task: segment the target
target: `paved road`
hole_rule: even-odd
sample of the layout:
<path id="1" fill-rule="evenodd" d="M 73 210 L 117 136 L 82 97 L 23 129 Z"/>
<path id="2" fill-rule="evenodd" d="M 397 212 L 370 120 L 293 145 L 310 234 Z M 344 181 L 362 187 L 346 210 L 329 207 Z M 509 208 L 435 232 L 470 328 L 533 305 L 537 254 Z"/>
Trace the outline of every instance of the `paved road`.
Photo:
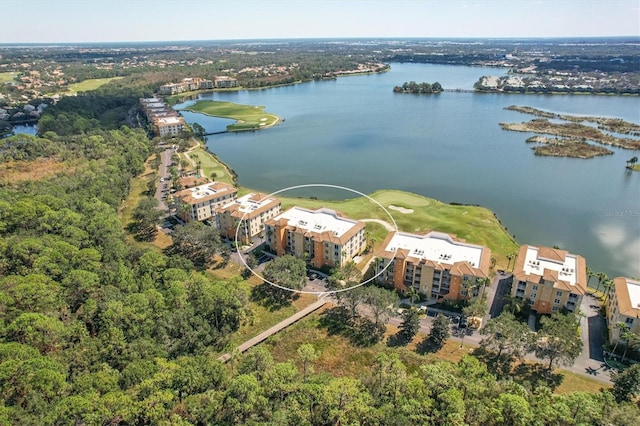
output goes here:
<path id="1" fill-rule="evenodd" d="M 168 174 L 168 169 L 171 162 L 171 158 L 175 151 L 173 148 L 168 148 L 161 152 L 161 162 L 159 168 L 159 177 L 157 183 L 156 197 L 157 197 L 159 203 L 158 208 L 164 211 L 168 211 L 168 207 L 163 199 L 163 196 L 169 193 L 170 187 L 170 182 L 164 179 Z M 163 177 L 163 182 L 159 181 Z"/>

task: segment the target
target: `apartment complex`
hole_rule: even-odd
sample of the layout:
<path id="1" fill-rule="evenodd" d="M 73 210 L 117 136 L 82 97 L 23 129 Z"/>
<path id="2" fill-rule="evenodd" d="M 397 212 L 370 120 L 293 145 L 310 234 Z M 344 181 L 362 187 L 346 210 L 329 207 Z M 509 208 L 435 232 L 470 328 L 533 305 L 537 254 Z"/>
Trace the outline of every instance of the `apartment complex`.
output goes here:
<path id="1" fill-rule="evenodd" d="M 265 222 L 277 216 L 281 211 L 281 204 L 280 200 L 274 197 L 269 197 L 265 194 L 257 193 L 250 193 L 229 202 L 215 209 L 215 223 L 220 232 L 220 234 L 230 239 L 235 239 L 236 235 L 236 230 L 238 230 L 238 240 L 248 244 L 252 237 L 263 234 Z"/>
<path id="2" fill-rule="evenodd" d="M 401 232 L 390 233 L 384 242 L 376 260 L 375 271 L 379 275 L 376 281 L 391 285 L 398 290 L 407 291 L 410 287 L 434 300 L 444 299 L 460 300 L 478 296 L 489 274 L 491 253 L 489 248 L 464 242 L 446 233 L 432 231 L 423 235 Z"/>
<path id="3" fill-rule="evenodd" d="M 606 311 L 607 315 L 609 336 L 610 341 L 613 345 L 620 340 L 621 331 L 616 326 L 620 321 L 629 327 L 630 331 L 640 336 L 640 281 L 624 277 L 618 277 L 614 279 L 614 285 L 610 290 L 608 298 Z"/>
<path id="4" fill-rule="evenodd" d="M 579 308 L 582 298 L 587 288 L 586 260 L 581 256 L 569 253 L 567 251 L 553 248 L 523 245 L 520 249 L 514 269 L 512 289 L 512 296 L 519 300 L 527 301 L 537 313 L 548 314 L 558 311 L 563 307 L 570 311 L 574 311 Z"/>
<path id="5" fill-rule="evenodd" d="M 213 182 L 178 191 L 173 195 L 180 206 L 177 213 L 179 217 L 186 221 L 194 220 L 201 221 L 214 217 L 216 208 L 224 205 L 235 199 L 237 194 L 237 189 L 231 185 L 221 182 Z"/>
<path id="6" fill-rule="evenodd" d="M 277 255 L 291 254 L 297 257 L 307 259 L 312 266 L 319 267 L 324 265 L 333 266 L 340 266 L 361 252 L 366 247 L 365 228 L 364 223 L 341 216 L 333 210 L 324 208 L 313 210 L 298 207 L 294 207 L 265 222 L 265 232 L 266 242 Z"/>
<path id="7" fill-rule="evenodd" d="M 185 130 L 185 122 L 183 117 L 165 103 L 159 98 L 154 97 L 152 98 L 141 98 L 140 101 L 141 107 L 147 118 L 153 124 L 156 135 L 161 137 L 166 136 L 176 136 Z"/>
<path id="8" fill-rule="evenodd" d="M 191 78 L 184 78 L 181 82 L 177 83 L 171 83 L 160 86 L 158 91 L 160 94 L 171 95 L 177 94 L 190 91 L 210 89 L 214 89 L 214 82 L 211 80 L 204 79 L 197 77 Z"/>
<path id="9" fill-rule="evenodd" d="M 164 84 L 158 90 L 159 93 L 165 95 L 171 95 L 198 90 L 207 90 L 217 88 L 229 88 L 238 86 L 238 81 L 234 78 L 226 76 L 216 76 L 214 81 L 197 77 L 188 78 L 184 78 L 181 82 Z"/>

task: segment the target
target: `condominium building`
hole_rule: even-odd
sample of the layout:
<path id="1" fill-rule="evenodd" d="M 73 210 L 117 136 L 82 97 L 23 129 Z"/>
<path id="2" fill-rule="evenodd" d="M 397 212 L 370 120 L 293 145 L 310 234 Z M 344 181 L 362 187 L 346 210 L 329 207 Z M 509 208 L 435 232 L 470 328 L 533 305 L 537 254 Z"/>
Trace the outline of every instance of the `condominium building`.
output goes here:
<path id="1" fill-rule="evenodd" d="M 378 282 L 389 284 L 402 291 L 407 291 L 410 287 L 434 300 L 445 299 L 460 300 L 478 296 L 489 275 L 491 253 L 489 248 L 464 242 L 446 233 L 432 231 L 423 235 L 401 232 L 390 233 L 383 243 L 374 264 Z"/>
<path id="2" fill-rule="evenodd" d="M 365 228 L 364 223 L 341 216 L 333 210 L 325 208 L 311 210 L 299 207 L 294 207 L 265 222 L 265 234 L 266 242 L 277 255 L 291 254 L 297 257 L 307 259 L 312 266 L 319 267 L 324 265 L 335 266 L 340 266 L 361 252 L 366 247 Z"/>
<path id="3" fill-rule="evenodd" d="M 236 198 L 237 189 L 231 185 L 221 182 L 213 182 L 182 190 L 177 192 L 173 195 L 180 206 L 177 211 L 178 216 L 187 221 L 193 220 L 202 221 L 214 217 L 216 208 L 228 203 Z"/>
<path id="4" fill-rule="evenodd" d="M 537 313 L 549 314 L 558 311 L 563 307 L 570 311 L 578 309 L 587 288 L 586 260 L 581 256 L 558 249 L 523 245 L 520 249 L 514 268 L 512 290 L 512 296 L 519 300 L 527 301 Z"/>
<path id="5" fill-rule="evenodd" d="M 161 137 L 166 136 L 176 136 L 185 130 L 185 122 L 182 117 L 174 116 L 165 117 L 155 118 L 152 120 L 154 125 L 156 129 L 156 133 Z"/>
<path id="6" fill-rule="evenodd" d="M 625 324 L 629 327 L 630 331 L 640 337 L 640 281 L 624 277 L 618 277 L 614 279 L 614 285 L 610 290 L 608 297 L 606 311 L 607 315 L 609 336 L 610 342 L 614 344 L 620 339 L 621 330 L 615 326 L 621 322 Z"/>
<path id="7" fill-rule="evenodd" d="M 184 118 L 160 99 L 154 97 L 152 98 L 141 98 L 140 101 L 141 107 L 149 121 L 153 124 L 156 135 L 161 136 L 176 136 L 185 130 L 185 123 Z"/>
<path id="8" fill-rule="evenodd" d="M 265 223 L 279 214 L 281 210 L 281 204 L 280 200 L 274 197 L 269 197 L 265 194 L 257 193 L 250 193 L 229 202 L 215 209 L 215 221 L 221 235 L 231 239 L 235 239 L 237 230 L 239 240 L 246 243 L 252 238 L 263 233 Z"/>
<path id="9" fill-rule="evenodd" d="M 216 76 L 215 79 L 215 87 L 218 88 L 228 88 L 237 87 L 238 83 L 237 79 L 231 77 L 225 76 Z"/>

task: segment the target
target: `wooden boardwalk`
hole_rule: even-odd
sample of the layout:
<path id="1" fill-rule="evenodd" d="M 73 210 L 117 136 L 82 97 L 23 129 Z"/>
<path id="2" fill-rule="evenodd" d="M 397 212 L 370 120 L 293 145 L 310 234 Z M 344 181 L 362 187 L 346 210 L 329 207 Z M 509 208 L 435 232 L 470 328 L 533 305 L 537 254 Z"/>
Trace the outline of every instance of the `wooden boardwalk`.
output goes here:
<path id="1" fill-rule="evenodd" d="M 308 315 L 315 311 L 330 301 L 322 297 L 321 299 L 308 306 L 256 336 L 239 345 L 237 349 L 240 354 L 244 352 L 285 328 Z M 231 357 L 231 353 L 225 353 L 217 359 L 225 364 Z"/>

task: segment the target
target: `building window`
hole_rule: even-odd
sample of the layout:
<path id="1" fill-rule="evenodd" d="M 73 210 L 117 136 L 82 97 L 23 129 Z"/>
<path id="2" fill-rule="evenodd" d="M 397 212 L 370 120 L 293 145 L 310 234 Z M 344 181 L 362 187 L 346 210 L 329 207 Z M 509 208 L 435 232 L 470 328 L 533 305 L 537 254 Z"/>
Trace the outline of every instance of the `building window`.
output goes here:
<path id="1" fill-rule="evenodd" d="M 558 291 L 556 292 L 556 296 L 557 296 L 561 297 L 562 295 L 562 291 Z"/>
<path id="2" fill-rule="evenodd" d="M 530 297 L 532 300 L 535 300 L 537 296 L 537 293 L 532 293 Z"/>
<path id="3" fill-rule="evenodd" d="M 632 318 L 626 318 L 625 321 L 626 324 L 630 326 L 633 325 L 634 319 Z"/>
<path id="4" fill-rule="evenodd" d="M 554 304 L 559 304 L 560 303 L 560 299 L 555 298 L 557 299 L 554 300 Z"/>
<path id="5" fill-rule="evenodd" d="M 558 307 L 556 306 L 555 305 L 552 309 L 553 312 L 558 311 Z"/>
<path id="6" fill-rule="evenodd" d="M 533 285 L 532 290 L 537 291 L 538 289 L 538 285 Z"/>

